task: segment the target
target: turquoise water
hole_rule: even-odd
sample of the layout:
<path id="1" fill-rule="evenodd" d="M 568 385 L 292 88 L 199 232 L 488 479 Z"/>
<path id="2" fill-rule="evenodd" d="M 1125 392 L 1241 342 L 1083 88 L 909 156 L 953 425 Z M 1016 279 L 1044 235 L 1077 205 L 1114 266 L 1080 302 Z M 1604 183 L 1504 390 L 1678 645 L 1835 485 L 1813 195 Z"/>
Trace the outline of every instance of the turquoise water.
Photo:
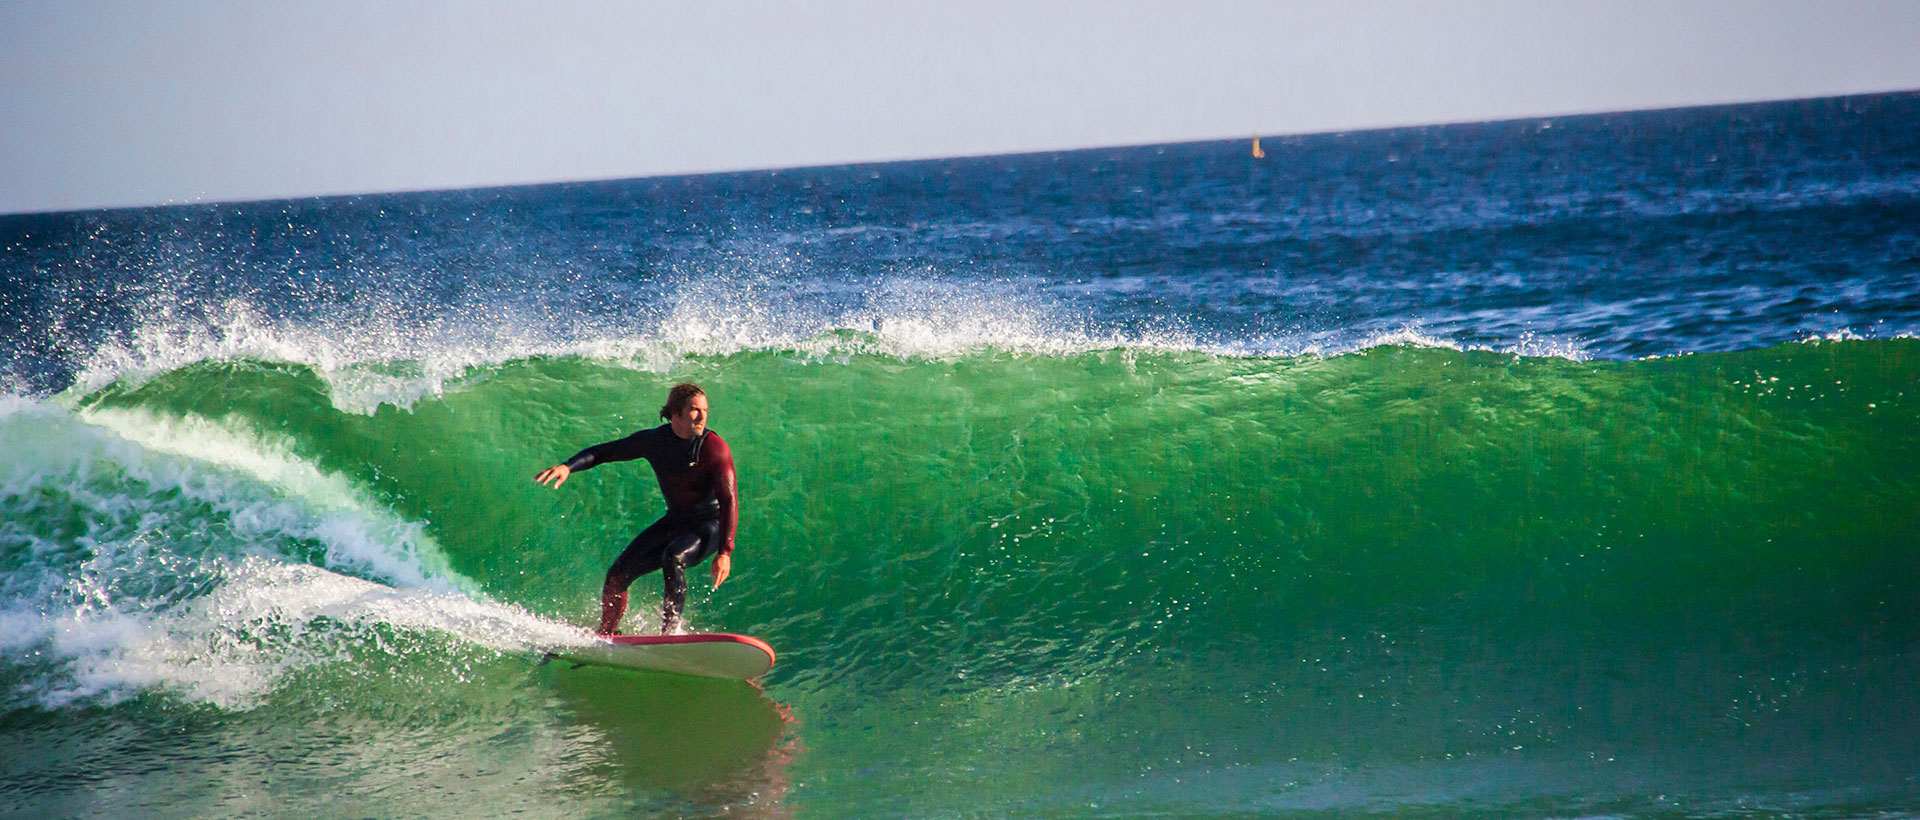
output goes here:
<path id="1" fill-rule="evenodd" d="M 16 810 L 190 816 L 313 805 L 334 816 L 434 814 L 447 799 L 479 814 L 771 813 L 804 816 L 1220 816 L 1305 811 L 1510 815 L 1743 811 L 1844 816 L 1860 805 L 1914 811 L 1917 531 L 1920 344 L 1910 340 L 1821 342 L 1634 362 L 1598 362 L 1392 345 L 1331 357 L 1241 357 L 1135 349 L 903 358 L 860 353 L 835 348 L 693 357 L 662 373 L 628 360 L 545 357 L 470 369 L 408 407 L 340 411 L 327 376 L 306 366 L 250 359 L 205 361 L 137 383 L 6 408 L 6 510 L 9 736 L 9 798 Z M 529 480 L 541 465 L 642 424 L 665 385 L 685 377 L 708 385 L 717 429 L 734 442 L 744 506 L 734 580 L 691 603 L 695 627 L 761 635 L 782 653 L 761 687 L 537 665 L 537 648 L 590 623 L 597 575 L 660 503 L 647 471 L 610 466 L 548 491 Z M 660 592 L 651 577 L 635 586 L 648 616 Z"/>

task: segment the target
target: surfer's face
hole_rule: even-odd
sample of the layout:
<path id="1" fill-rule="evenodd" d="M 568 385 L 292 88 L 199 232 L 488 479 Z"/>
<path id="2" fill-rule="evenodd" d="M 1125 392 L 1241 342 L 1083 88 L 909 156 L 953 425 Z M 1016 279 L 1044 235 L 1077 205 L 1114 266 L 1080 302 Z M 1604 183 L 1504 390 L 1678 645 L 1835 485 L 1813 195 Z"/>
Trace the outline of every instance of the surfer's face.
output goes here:
<path id="1" fill-rule="evenodd" d="M 683 438 L 692 438 L 705 432 L 708 415 L 708 403 L 705 395 L 694 395 L 687 401 L 682 410 L 671 418 L 671 426 L 676 436 Z"/>

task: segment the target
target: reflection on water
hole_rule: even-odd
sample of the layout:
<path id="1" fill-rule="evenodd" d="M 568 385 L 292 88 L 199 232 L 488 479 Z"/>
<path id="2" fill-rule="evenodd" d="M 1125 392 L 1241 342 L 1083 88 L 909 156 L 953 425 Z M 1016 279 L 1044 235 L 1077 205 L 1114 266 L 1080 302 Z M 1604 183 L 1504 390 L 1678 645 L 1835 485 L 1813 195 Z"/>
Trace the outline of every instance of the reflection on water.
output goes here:
<path id="1" fill-rule="evenodd" d="M 568 720 L 598 736 L 607 754 L 603 764 L 576 772 L 576 776 L 600 778 L 628 793 L 671 793 L 681 809 L 726 808 L 732 813 L 755 806 L 748 816 L 784 817 L 780 804 L 788 787 L 786 770 L 799 750 L 798 738 L 790 734 L 793 722 L 790 711 L 750 683 L 590 667 L 570 668 L 560 663 L 550 665 L 552 684 Z"/>

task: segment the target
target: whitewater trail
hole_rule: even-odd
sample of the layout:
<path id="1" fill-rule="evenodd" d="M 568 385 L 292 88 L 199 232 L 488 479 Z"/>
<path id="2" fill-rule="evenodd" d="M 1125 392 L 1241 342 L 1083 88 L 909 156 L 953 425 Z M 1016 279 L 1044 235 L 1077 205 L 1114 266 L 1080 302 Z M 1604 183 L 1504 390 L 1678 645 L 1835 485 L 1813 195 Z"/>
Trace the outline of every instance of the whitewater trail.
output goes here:
<path id="1" fill-rule="evenodd" d="M 0 622 L 7 656 L 40 658 L 42 681 L 25 688 L 40 705 L 55 709 L 83 699 L 111 703 L 152 689 L 230 708 L 245 708 L 303 666 L 327 662 L 344 636 L 394 629 L 443 633 L 480 647 L 507 652 L 585 642 L 585 631 L 485 597 L 475 583 L 455 572 L 423 524 L 394 515 L 345 477 L 322 470 L 236 423 L 123 409 L 91 408 L 77 413 L 46 403 L 11 397 L 0 410 L 0 487 L 7 499 L 6 521 L 0 528 L 11 566 L 0 592 Z"/>

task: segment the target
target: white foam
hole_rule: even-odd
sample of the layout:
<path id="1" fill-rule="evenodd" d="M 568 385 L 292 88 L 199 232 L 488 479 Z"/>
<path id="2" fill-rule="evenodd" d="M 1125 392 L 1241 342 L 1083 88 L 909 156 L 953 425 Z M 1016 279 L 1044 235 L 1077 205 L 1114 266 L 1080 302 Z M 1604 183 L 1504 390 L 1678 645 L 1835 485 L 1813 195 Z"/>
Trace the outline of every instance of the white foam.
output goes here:
<path id="1" fill-rule="evenodd" d="M 85 360 L 67 394 L 82 397 L 116 382 L 130 384 L 200 362 L 251 358 L 309 366 L 328 384 L 333 406 L 347 412 L 372 413 L 384 404 L 408 409 L 422 399 L 436 397 L 473 369 L 540 356 L 578 356 L 663 373 L 691 356 L 723 356 L 752 350 L 787 350 L 820 355 L 876 354 L 907 358 L 951 356 L 986 349 L 1057 355 L 1112 348 L 1198 349 L 1195 339 L 1178 329 L 1142 334 L 1090 328 L 1087 322 L 1070 320 L 1048 299 L 1029 292 L 947 284 L 934 279 L 895 279 L 854 300 L 857 304 L 828 310 L 806 304 L 804 295 L 764 279 L 697 278 L 676 293 L 667 307 L 623 325 L 576 326 L 548 315 L 521 318 L 512 311 L 445 309 L 440 316 L 466 316 L 461 320 L 412 319 L 379 310 L 306 323 L 269 318 L 238 298 L 190 316 L 161 308 L 122 339 L 98 346 Z"/>
<path id="2" fill-rule="evenodd" d="M 1417 326 L 1410 325 L 1389 330 L 1295 343 L 1279 341 L 1255 348 L 1235 351 L 1241 355 L 1288 356 L 1312 355 L 1328 357 L 1361 352 L 1382 347 L 1399 347 L 1449 350 L 1458 352 L 1475 351 L 1493 352 L 1531 358 L 1558 358 L 1585 362 L 1591 355 L 1575 341 L 1525 334 L 1513 343 L 1504 345 L 1470 344 L 1432 334 Z"/>
<path id="3" fill-rule="evenodd" d="M 473 590 L 474 585 L 450 569 L 442 551 L 420 523 L 407 521 L 386 511 L 344 477 L 326 472 L 291 453 L 289 443 L 266 441 L 235 423 L 221 423 L 195 416 L 172 418 L 135 410 L 93 408 L 80 412 L 78 419 L 140 448 L 136 451 L 116 446 L 111 438 L 95 439 L 96 448 L 158 491 L 175 490 L 224 512 L 235 529 L 252 536 L 281 536 L 325 543 L 329 565 L 361 571 L 401 586 Z M 154 454 L 181 457 L 177 459 L 155 459 Z"/>
<path id="4" fill-rule="evenodd" d="M 1503 347 L 1464 345 L 1418 330 L 1302 332 L 1268 338 L 1211 340 L 1166 316 L 1154 327 L 1117 327 L 1070 306 L 1039 286 L 1019 281 L 954 282 L 935 275 L 901 275 L 827 294 L 816 293 L 817 284 L 773 273 L 690 276 L 663 297 L 636 297 L 632 311 L 584 319 L 541 307 L 488 304 L 441 306 L 426 314 L 386 305 L 319 319 L 274 318 L 241 298 L 190 310 L 159 304 L 136 329 L 88 354 L 69 393 L 84 396 L 116 382 L 133 383 L 202 361 L 248 358 L 310 366 L 328 385 L 335 408 L 364 415 L 386 405 L 409 409 L 419 400 L 436 398 L 475 369 L 536 357 L 577 356 L 652 372 L 666 372 L 692 357 L 714 357 L 759 350 L 785 350 L 823 358 L 867 354 L 909 359 L 950 357 L 986 350 L 1039 355 L 1073 355 L 1097 350 L 1188 351 L 1231 356 L 1337 355 L 1384 345 L 1496 350 L 1520 355 L 1586 359 L 1578 344 L 1527 337 Z"/>
<path id="5" fill-rule="evenodd" d="M 136 411 L 91 409 L 76 414 L 46 402 L 0 395 L 0 487 L 10 512 L 47 521 L 0 519 L 0 541 L 21 564 L 0 579 L 0 653 L 40 671 L 26 689 L 37 702 L 53 709 L 81 700 L 111 701 L 157 687 L 199 701 L 242 709 L 289 671 L 331 658 L 338 636 L 315 633 L 313 623 L 324 616 L 332 629 L 366 630 L 377 626 L 448 633 L 471 644 L 503 650 L 585 641 L 585 632 L 478 596 L 472 583 L 453 572 L 423 526 L 385 511 L 345 477 L 325 472 L 243 427 L 199 418 L 167 419 Z M 306 565 L 284 553 L 304 542 L 322 545 L 326 567 Z"/>
<path id="6" fill-rule="evenodd" d="M 335 406 L 351 412 L 371 413 L 384 403 L 408 408 L 419 399 L 441 395 L 446 383 L 475 367 L 552 351 L 519 330 L 525 323 L 476 317 L 459 325 L 440 320 L 409 321 L 378 311 L 310 323 L 266 318 L 248 302 L 235 298 L 207 312 L 202 318 L 181 318 L 172 311 L 160 310 L 121 339 L 94 348 L 84 361 L 69 392 L 84 396 L 116 382 L 134 383 L 199 362 L 248 358 L 308 365 L 328 381 Z"/>
<path id="7" fill-rule="evenodd" d="M 1577 362 L 1591 360 L 1591 354 L 1577 342 L 1573 340 L 1540 336 L 1529 333 L 1523 335 L 1513 344 L 1498 348 L 1498 352 L 1506 353 L 1529 358 L 1559 358 Z"/>
<path id="8" fill-rule="evenodd" d="M 249 709 L 290 673 L 337 659 L 343 645 L 378 628 L 447 634 L 475 646 L 502 652 L 523 652 L 590 641 L 585 629 L 542 618 L 510 605 L 422 589 L 399 589 L 309 566 L 254 557 L 221 563 L 219 586 L 179 607 L 156 611 L 125 611 L 116 607 L 89 608 L 38 618 L 17 611 L 0 613 L 10 653 L 36 646 L 61 663 L 60 673 L 44 677 L 34 694 L 40 705 L 55 709 L 80 701 L 112 703 L 144 691 L 163 690 L 183 698 L 231 709 Z"/>
<path id="9" fill-rule="evenodd" d="M 1429 335 L 1416 327 L 1406 327 L 1399 329 L 1378 333 L 1364 338 L 1352 347 L 1351 350 L 1362 350 L 1389 346 L 1442 349 L 1461 351 L 1467 349 L 1458 342 Z"/>
<path id="10" fill-rule="evenodd" d="M 1868 336 L 1859 333 L 1850 328 L 1841 328 L 1822 334 L 1809 334 L 1803 337 L 1798 341 L 1805 343 L 1852 341 L 1859 341 L 1868 340 Z"/>

